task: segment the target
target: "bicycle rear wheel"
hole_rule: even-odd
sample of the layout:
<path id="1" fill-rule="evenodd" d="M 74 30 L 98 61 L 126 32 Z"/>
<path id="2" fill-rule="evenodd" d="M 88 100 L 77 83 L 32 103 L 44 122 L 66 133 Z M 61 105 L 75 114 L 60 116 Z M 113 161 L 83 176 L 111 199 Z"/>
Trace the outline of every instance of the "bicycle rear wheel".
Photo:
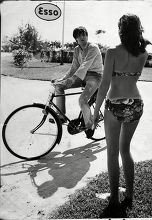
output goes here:
<path id="1" fill-rule="evenodd" d="M 5 121 L 3 126 L 2 133 L 3 141 L 6 147 L 10 153 L 17 157 L 21 159 L 25 159 L 29 160 L 34 159 L 38 159 L 43 156 L 49 153 L 54 148 L 56 144 L 60 142 L 62 134 L 62 126 L 56 114 L 53 110 L 48 107 L 46 109 L 46 114 L 44 114 L 44 110 L 45 106 L 41 104 L 35 103 L 37 104 L 23 106 L 17 109 L 10 114 Z M 49 123 L 50 119 L 54 121 L 54 123 Z"/>

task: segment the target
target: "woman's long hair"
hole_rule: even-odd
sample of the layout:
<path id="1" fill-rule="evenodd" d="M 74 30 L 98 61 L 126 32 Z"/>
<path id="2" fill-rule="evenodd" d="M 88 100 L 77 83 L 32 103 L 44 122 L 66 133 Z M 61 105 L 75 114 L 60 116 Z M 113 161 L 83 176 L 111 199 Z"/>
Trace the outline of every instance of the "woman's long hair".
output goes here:
<path id="1" fill-rule="evenodd" d="M 122 44 L 126 49 L 126 50 L 132 54 L 132 55 L 137 56 L 141 53 L 144 53 L 146 48 L 147 44 L 150 44 L 150 42 L 144 39 L 142 35 L 143 31 L 144 31 L 140 21 L 139 17 L 133 14 L 126 14 L 121 17 L 118 24 L 120 39 Z"/>

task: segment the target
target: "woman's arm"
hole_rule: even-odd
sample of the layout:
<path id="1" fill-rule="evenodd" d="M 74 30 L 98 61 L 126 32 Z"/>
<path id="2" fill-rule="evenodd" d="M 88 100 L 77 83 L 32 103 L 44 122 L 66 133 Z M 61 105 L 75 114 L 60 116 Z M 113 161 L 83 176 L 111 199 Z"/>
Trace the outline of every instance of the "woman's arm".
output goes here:
<path id="1" fill-rule="evenodd" d="M 112 76 L 113 69 L 114 65 L 114 55 L 115 49 L 109 49 L 106 54 L 104 68 L 102 80 L 98 91 L 97 96 L 96 104 L 94 112 L 94 125 L 95 127 L 98 121 L 99 111 L 102 104 L 104 100 L 109 89 L 110 84 Z"/>

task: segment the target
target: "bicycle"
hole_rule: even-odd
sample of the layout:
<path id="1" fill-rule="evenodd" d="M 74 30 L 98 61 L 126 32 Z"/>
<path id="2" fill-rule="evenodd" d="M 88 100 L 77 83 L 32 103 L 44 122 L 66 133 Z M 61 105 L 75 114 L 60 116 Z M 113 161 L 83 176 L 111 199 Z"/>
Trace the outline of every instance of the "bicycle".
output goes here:
<path id="1" fill-rule="evenodd" d="M 2 136 L 4 144 L 9 152 L 15 156 L 21 159 L 32 160 L 38 159 L 46 155 L 53 150 L 56 145 L 60 143 L 62 136 L 62 125 L 67 125 L 67 130 L 69 134 L 74 135 L 82 132 L 86 133 L 86 129 L 83 128 L 84 122 L 81 109 L 77 118 L 72 120 L 57 107 L 53 100 L 55 97 L 62 96 L 77 95 L 83 93 L 81 92 L 67 93 L 63 95 L 55 95 L 55 93 L 51 91 L 46 102 L 46 104 L 36 103 L 31 104 L 22 106 L 13 111 L 6 119 L 3 125 L 2 132 Z M 105 139 L 105 136 L 103 122 L 103 115 L 101 110 L 99 120 L 93 135 L 90 139 L 97 141 Z M 89 105 L 92 111 L 93 111 L 96 99 L 97 90 L 89 101 Z M 59 117 L 60 114 L 68 123 L 62 123 Z"/>

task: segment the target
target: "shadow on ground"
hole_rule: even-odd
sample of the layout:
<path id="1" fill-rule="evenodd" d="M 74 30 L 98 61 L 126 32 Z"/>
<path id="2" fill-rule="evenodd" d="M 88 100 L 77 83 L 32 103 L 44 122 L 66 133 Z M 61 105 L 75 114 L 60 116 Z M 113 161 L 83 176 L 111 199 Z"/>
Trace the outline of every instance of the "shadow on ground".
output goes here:
<path id="1" fill-rule="evenodd" d="M 1 166 L 2 170 L 4 170 L 9 166 L 13 166 L 17 167 L 14 172 L 6 173 L 2 172 L 2 176 L 15 175 L 26 173 L 29 175 L 32 183 L 37 189 L 39 196 L 43 198 L 47 198 L 53 195 L 57 191 L 59 187 L 63 187 L 67 189 L 70 189 L 76 186 L 78 182 L 82 179 L 89 170 L 91 162 L 97 159 L 96 154 L 105 150 L 107 146 L 101 147 L 99 142 L 93 142 L 88 144 L 81 147 L 76 148 L 64 151 L 65 152 L 55 152 L 57 151 L 52 152 L 47 156 L 40 159 L 34 164 L 30 161 L 21 161 L 16 163 L 8 164 Z M 46 170 L 50 176 L 49 180 L 45 181 L 40 184 L 37 183 L 36 178 L 42 171 Z"/>

